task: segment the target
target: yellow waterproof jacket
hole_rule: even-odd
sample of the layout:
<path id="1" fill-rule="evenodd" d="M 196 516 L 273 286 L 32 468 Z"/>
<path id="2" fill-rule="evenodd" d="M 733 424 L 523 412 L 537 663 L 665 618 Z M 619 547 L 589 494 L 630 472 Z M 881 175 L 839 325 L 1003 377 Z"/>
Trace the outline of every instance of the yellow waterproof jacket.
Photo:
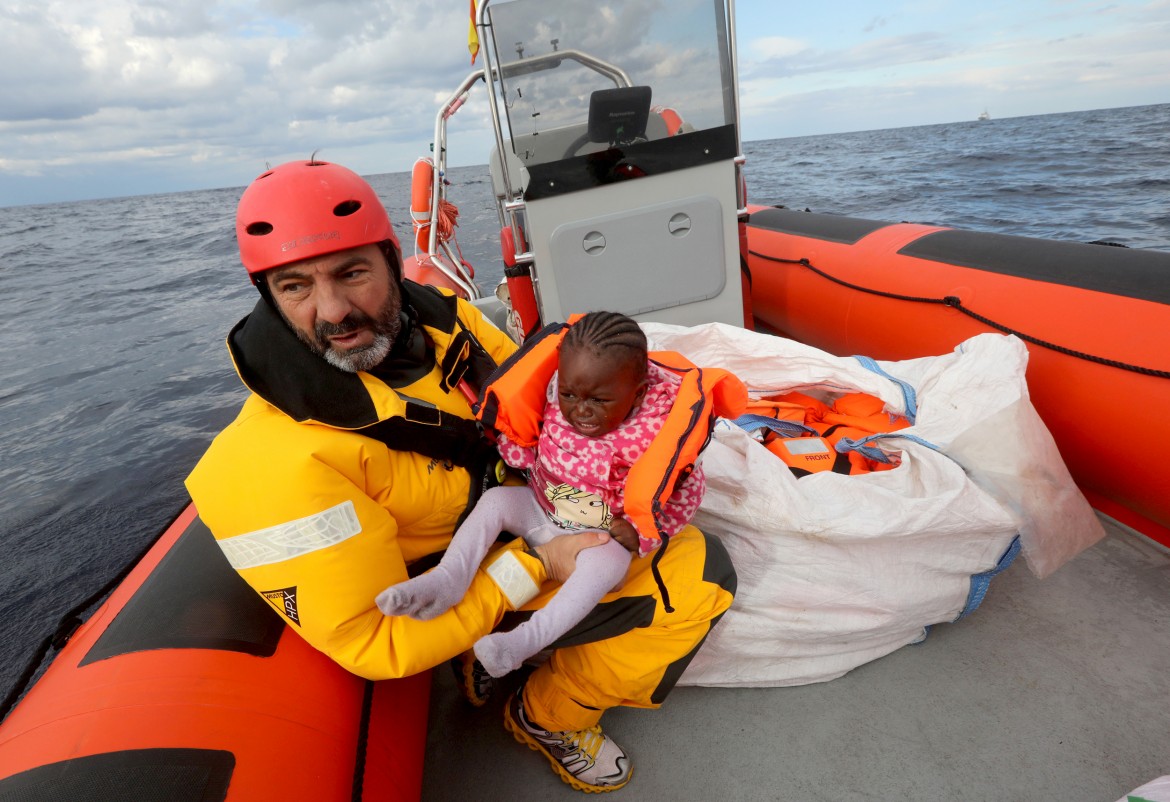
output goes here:
<path id="1" fill-rule="evenodd" d="M 468 402 L 457 385 L 462 377 L 485 374 L 515 350 L 515 345 L 468 304 L 447 293 L 406 282 L 406 300 L 417 322 L 376 373 L 351 374 L 335 369 L 302 345 L 264 300 L 230 333 L 229 345 L 239 376 L 252 392 L 236 419 L 216 438 L 186 482 L 199 513 L 240 575 L 276 608 L 307 641 L 352 672 L 373 679 L 407 675 L 434 665 L 464 649 L 484 624 L 490 627 L 505 610 L 498 589 L 481 572 L 447 628 L 403 617 L 384 617 L 373 602 L 382 589 L 407 578 L 407 564 L 445 548 L 470 500 L 478 497 L 483 450 L 440 456 L 461 444 L 480 442 L 460 426 L 474 426 Z M 525 556 L 517 560 L 539 584 L 543 577 L 536 561 Z"/>

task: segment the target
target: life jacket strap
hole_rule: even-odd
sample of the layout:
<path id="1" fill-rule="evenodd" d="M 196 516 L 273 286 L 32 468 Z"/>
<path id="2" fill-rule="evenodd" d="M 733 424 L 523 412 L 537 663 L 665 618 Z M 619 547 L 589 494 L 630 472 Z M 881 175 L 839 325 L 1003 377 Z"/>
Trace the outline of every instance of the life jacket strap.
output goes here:
<path id="1" fill-rule="evenodd" d="M 651 571 L 662 598 L 663 608 L 666 613 L 673 613 L 674 609 L 671 604 L 668 590 L 660 571 L 659 565 L 664 555 L 670 540 L 669 536 L 663 535 L 661 544 L 654 554 L 651 559 Z"/>
<path id="2" fill-rule="evenodd" d="M 497 366 L 495 362 L 482 345 L 469 331 L 460 326 L 447 348 L 439 367 L 440 371 L 440 388 L 446 393 L 463 381 L 467 381 L 477 395 Z"/>
<path id="3" fill-rule="evenodd" d="M 478 424 L 474 421 L 414 402 L 407 402 L 404 416 L 390 418 L 355 431 L 360 434 L 378 440 L 393 450 L 414 452 L 426 457 L 444 461 L 465 469 L 482 464 L 490 456 L 498 457 L 493 446 L 483 438 Z"/>

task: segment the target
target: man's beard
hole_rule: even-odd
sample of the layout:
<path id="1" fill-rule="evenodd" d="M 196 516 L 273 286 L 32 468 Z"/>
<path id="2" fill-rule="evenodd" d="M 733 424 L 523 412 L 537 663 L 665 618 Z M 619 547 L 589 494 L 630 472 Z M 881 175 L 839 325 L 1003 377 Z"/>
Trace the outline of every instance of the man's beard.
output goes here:
<path id="1" fill-rule="evenodd" d="M 357 310 L 350 313 L 340 323 L 317 322 L 312 336 L 296 327 L 292 327 L 299 339 L 318 355 L 323 357 L 332 366 L 348 372 L 368 371 L 383 361 L 391 350 L 402 328 L 400 300 L 391 296 L 375 319 Z M 340 351 L 329 342 L 328 337 L 345 334 L 360 328 L 369 328 L 374 334 L 374 339 L 370 344 Z"/>

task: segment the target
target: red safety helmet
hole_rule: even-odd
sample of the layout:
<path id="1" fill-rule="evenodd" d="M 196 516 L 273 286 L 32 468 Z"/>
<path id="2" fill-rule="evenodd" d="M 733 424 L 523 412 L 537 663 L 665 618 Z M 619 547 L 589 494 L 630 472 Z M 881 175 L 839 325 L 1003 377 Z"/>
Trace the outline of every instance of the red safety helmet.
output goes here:
<path id="1" fill-rule="evenodd" d="M 294 262 L 365 245 L 390 241 L 397 252 L 401 249 L 388 215 L 372 187 L 359 175 L 340 165 L 311 159 L 286 163 L 260 174 L 245 191 L 237 207 L 236 232 L 242 262 L 254 281 L 263 271 Z M 392 263 L 391 270 L 398 271 L 400 266 Z"/>

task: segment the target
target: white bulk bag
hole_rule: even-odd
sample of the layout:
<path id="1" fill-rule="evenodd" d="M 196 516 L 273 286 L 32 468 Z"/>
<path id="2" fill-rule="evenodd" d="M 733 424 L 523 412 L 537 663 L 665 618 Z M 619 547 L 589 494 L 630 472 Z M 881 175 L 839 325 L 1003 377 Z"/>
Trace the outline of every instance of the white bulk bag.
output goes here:
<path id="1" fill-rule="evenodd" d="M 778 459 L 738 427 L 721 421 L 702 459 L 708 490 L 694 523 L 719 536 L 728 549 L 740 578 L 736 601 L 682 677 L 682 684 L 720 686 L 775 686 L 825 681 L 922 638 L 928 625 L 955 620 L 978 605 L 991 577 L 1010 562 L 1020 543 L 1032 569 L 1044 576 L 1102 535 L 1100 524 L 1068 475 L 1048 433 L 1029 402 L 1024 377 L 1027 353 L 1018 338 L 980 334 L 945 356 L 872 364 L 905 385 L 865 367 L 858 359 L 837 357 L 796 342 L 720 324 L 688 328 L 644 323 L 652 348 L 680 351 L 697 364 L 724 367 L 739 375 L 755 398 L 796 390 L 812 394 L 863 392 L 883 399 L 889 411 L 905 415 L 917 403 L 915 425 L 879 441 L 883 449 L 901 453 L 901 464 L 892 470 L 848 477 L 827 471 L 799 479 Z"/>

